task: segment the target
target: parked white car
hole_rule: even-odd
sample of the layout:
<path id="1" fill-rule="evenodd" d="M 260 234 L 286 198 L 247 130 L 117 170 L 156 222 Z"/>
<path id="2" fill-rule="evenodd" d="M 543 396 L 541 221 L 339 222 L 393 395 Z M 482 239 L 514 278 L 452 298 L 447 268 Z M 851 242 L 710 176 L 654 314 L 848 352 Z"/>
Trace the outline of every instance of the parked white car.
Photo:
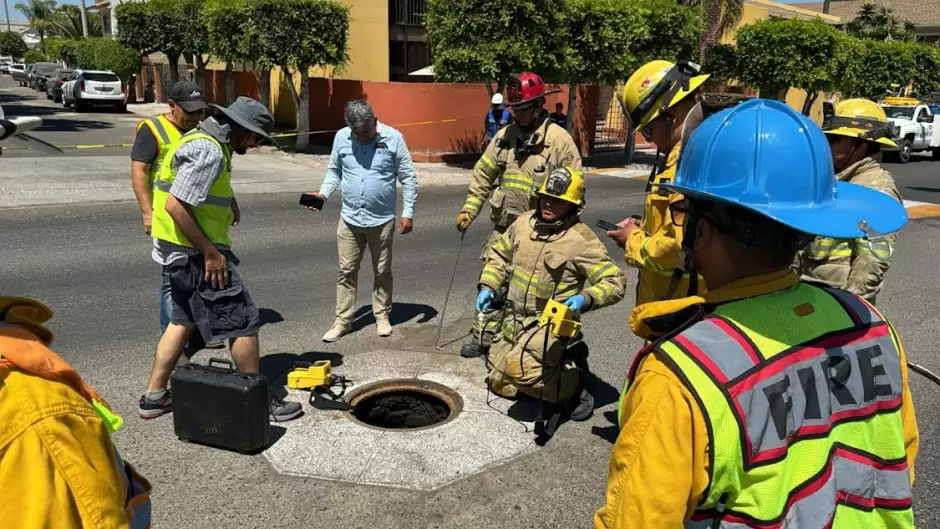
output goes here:
<path id="1" fill-rule="evenodd" d="M 24 86 L 24 82 L 26 79 L 26 65 L 23 63 L 12 63 L 8 68 L 8 73 L 12 76 L 13 80 L 18 82 L 20 86 Z"/>
<path id="2" fill-rule="evenodd" d="M 889 122 L 894 125 L 896 134 L 895 140 L 899 148 L 898 152 L 888 151 L 889 156 L 902 163 L 907 163 L 913 152 L 931 151 L 935 160 L 940 160 L 940 115 L 932 111 L 928 105 L 914 98 L 898 97 L 889 97 L 879 102 L 886 114 Z"/>
<path id="3" fill-rule="evenodd" d="M 127 95 L 124 90 L 122 81 L 113 71 L 74 70 L 69 78 L 62 86 L 62 104 L 67 107 L 72 106 L 79 112 L 93 106 L 106 106 L 111 107 L 121 112 L 125 112 Z"/>

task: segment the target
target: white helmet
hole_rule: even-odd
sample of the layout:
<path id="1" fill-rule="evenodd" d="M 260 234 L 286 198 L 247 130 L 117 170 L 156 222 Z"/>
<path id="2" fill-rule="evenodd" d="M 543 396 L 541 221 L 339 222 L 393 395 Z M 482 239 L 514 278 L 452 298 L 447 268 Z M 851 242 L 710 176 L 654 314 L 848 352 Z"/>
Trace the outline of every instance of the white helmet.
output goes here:
<path id="1" fill-rule="evenodd" d="M 504 102 L 503 95 L 500 93 L 496 93 L 492 96 L 491 103 L 493 105 L 502 105 Z"/>

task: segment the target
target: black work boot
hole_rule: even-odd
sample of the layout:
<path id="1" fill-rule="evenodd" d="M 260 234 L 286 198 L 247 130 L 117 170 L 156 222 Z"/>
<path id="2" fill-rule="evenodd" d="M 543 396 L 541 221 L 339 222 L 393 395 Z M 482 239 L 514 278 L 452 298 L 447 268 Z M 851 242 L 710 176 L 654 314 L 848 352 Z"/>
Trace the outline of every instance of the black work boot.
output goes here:
<path id="1" fill-rule="evenodd" d="M 460 352 L 460 356 L 467 358 L 476 358 L 488 354 L 489 348 L 490 347 L 481 345 L 480 343 L 475 341 L 476 342 L 467 343 L 462 346 Z"/>
<path id="2" fill-rule="evenodd" d="M 569 401 L 570 417 L 572 421 L 584 421 L 591 417 L 595 404 L 593 396 L 586 389 L 582 387 L 579 394 L 577 394 Z"/>

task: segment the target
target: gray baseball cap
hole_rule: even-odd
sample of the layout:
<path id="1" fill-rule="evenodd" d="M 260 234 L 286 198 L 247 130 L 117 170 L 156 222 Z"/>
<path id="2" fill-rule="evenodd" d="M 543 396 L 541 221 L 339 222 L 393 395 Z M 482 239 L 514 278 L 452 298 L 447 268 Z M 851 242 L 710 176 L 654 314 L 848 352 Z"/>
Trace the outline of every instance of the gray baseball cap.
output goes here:
<path id="1" fill-rule="evenodd" d="M 223 113 L 229 118 L 240 126 L 262 137 L 277 146 L 277 142 L 271 136 L 274 124 L 274 115 L 258 101 L 252 98 L 244 96 L 241 96 L 228 107 L 213 104 L 211 105 Z"/>
<path id="2" fill-rule="evenodd" d="M 176 82 L 171 88 L 167 98 L 174 101 L 186 111 L 191 112 L 208 109 L 208 106 L 204 98 L 204 94 L 198 85 L 189 81 L 183 80 Z"/>

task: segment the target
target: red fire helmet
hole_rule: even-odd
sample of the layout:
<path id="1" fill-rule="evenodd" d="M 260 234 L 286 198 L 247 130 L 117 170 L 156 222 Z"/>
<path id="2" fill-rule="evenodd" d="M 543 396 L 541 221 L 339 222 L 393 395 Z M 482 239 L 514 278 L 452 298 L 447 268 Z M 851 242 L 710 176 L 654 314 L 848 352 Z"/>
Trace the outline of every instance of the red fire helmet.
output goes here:
<path id="1" fill-rule="evenodd" d="M 524 104 L 535 100 L 548 94 L 546 87 L 542 80 L 536 73 L 526 72 L 516 76 L 512 76 L 508 79 L 506 90 L 507 94 L 506 103 L 510 106 L 515 106 Z"/>

